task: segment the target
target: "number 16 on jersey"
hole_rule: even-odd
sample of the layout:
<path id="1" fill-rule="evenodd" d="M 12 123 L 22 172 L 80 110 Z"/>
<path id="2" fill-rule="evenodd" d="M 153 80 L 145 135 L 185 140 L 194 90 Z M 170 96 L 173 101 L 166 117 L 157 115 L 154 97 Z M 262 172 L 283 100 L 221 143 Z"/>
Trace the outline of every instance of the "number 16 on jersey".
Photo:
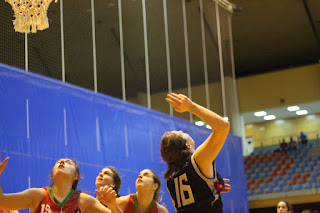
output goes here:
<path id="1" fill-rule="evenodd" d="M 191 187 L 188 185 L 183 184 L 183 180 L 184 182 L 188 181 L 186 173 L 184 173 L 178 177 L 174 178 L 174 182 L 175 186 L 176 195 L 178 207 L 179 208 L 183 206 L 191 204 L 195 202 Z M 180 201 L 180 197 L 181 195 L 181 199 Z M 182 205 L 181 206 L 181 201 L 182 203 Z"/>

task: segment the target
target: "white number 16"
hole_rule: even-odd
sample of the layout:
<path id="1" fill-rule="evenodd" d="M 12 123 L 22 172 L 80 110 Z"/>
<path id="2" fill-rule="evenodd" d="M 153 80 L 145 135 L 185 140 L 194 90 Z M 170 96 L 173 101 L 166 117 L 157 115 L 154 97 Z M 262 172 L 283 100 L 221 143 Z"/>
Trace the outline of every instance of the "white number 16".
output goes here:
<path id="1" fill-rule="evenodd" d="M 181 206 L 180 196 L 181 194 L 182 206 L 184 206 L 195 202 L 194 198 L 190 185 L 185 185 L 183 184 L 183 180 L 186 181 L 188 181 L 186 174 L 186 172 L 178 177 L 174 178 L 175 188 L 177 200 L 178 206 L 179 209 Z M 187 193 L 189 198 L 186 199 L 185 195 L 185 191 Z"/>

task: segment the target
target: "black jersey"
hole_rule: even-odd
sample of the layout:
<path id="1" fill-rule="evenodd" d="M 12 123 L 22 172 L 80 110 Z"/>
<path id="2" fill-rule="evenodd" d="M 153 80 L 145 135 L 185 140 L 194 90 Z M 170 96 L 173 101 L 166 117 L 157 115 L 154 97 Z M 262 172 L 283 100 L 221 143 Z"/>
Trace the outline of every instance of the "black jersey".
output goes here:
<path id="1" fill-rule="evenodd" d="M 214 181 L 215 183 L 218 179 L 221 184 L 224 184 L 222 179 L 216 170 L 215 163 L 212 163 L 213 169 L 214 178 L 208 178 L 204 176 L 198 167 L 192 154 L 190 159 L 186 164 L 181 170 L 181 171 L 173 176 L 173 178 L 167 181 L 167 188 L 174 202 L 177 212 L 180 213 L 194 212 L 201 213 L 222 213 L 222 204 L 221 199 L 216 190 L 214 186 Z"/>

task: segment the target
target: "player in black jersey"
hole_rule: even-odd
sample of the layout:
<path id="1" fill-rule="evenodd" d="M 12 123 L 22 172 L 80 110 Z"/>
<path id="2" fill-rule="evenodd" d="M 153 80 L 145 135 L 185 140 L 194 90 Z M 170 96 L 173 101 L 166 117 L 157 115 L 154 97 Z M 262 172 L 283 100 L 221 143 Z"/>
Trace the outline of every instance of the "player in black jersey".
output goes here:
<path id="1" fill-rule="evenodd" d="M 167 180 L 167 187 L 173 201 L 176 209 L 178 213 L 193 212 L 201 212 L 206 213 L 213 212 L 222 213 L 222 204 L 220 196 L 220 192 L 228 192 L 231 186 L 228 184 L 224 184 L 222 179 L 217 172 L 214 160 L 219 153 L 226 139 L 230 127 L 230 123 L 215 113 L 195 103 L 184 95 L 172 93 L 167 95 L 166 101 L 170 103 L 176 111 L 181 113 L 187 111 L 197 116 L 211 126 L 213 131 L 207 139 L 195 150 L 195 144 L 192 138 L 187 134 L 181 131 L 176 131 L 166 132 L 161 139 L 161 153 L 162 157 L 167 163 L 168 167 L 164 175 Z"/>

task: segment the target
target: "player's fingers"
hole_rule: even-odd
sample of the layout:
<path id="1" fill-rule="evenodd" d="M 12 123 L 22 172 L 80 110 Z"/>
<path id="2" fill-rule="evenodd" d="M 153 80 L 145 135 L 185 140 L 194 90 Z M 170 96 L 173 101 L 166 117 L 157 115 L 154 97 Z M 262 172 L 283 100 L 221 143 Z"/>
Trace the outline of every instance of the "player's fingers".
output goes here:
<path id="1" fill-rule="evenodd" d="M 113 190 L 114 192 L 113 188 L 109 187 L 106 191 L 108 193 L 112 193 Z"/>
<path id="2" fill-rule="evenodd" d="M 171 93 L 171 97 L 172 96 L 177 99 L 180 100 L 181 98 L 181 96 L 180 98 L 181 94 Z"/>
<path id="3" fill-rule="evenodd" d="M 181 99 L 177 96 L 172 95 L 168 94 L 167 93 L 167 98 L 171 99 L 173 101 L 178 104 L 183 102 L 181 100 Z"/>
<path id="4" fill-rule="evenodd" d="M 96 193 L 98 198 L 101 198 L 102 196 L 100 192 L 98 191 L 100 190 L 95 190 Z"/>
<path id="5" fill-rule="evenodd" d="M 224 178 L 224 180 L 223 178 L 224 182 L 230 182 L 230 179 Z"/>
<path id="6" fill-rule="evenodd" d="M 176 103 L 172 100 L 168 98 L 164 99 L 169 103 L 173 105 L 176 105 Z"/>

